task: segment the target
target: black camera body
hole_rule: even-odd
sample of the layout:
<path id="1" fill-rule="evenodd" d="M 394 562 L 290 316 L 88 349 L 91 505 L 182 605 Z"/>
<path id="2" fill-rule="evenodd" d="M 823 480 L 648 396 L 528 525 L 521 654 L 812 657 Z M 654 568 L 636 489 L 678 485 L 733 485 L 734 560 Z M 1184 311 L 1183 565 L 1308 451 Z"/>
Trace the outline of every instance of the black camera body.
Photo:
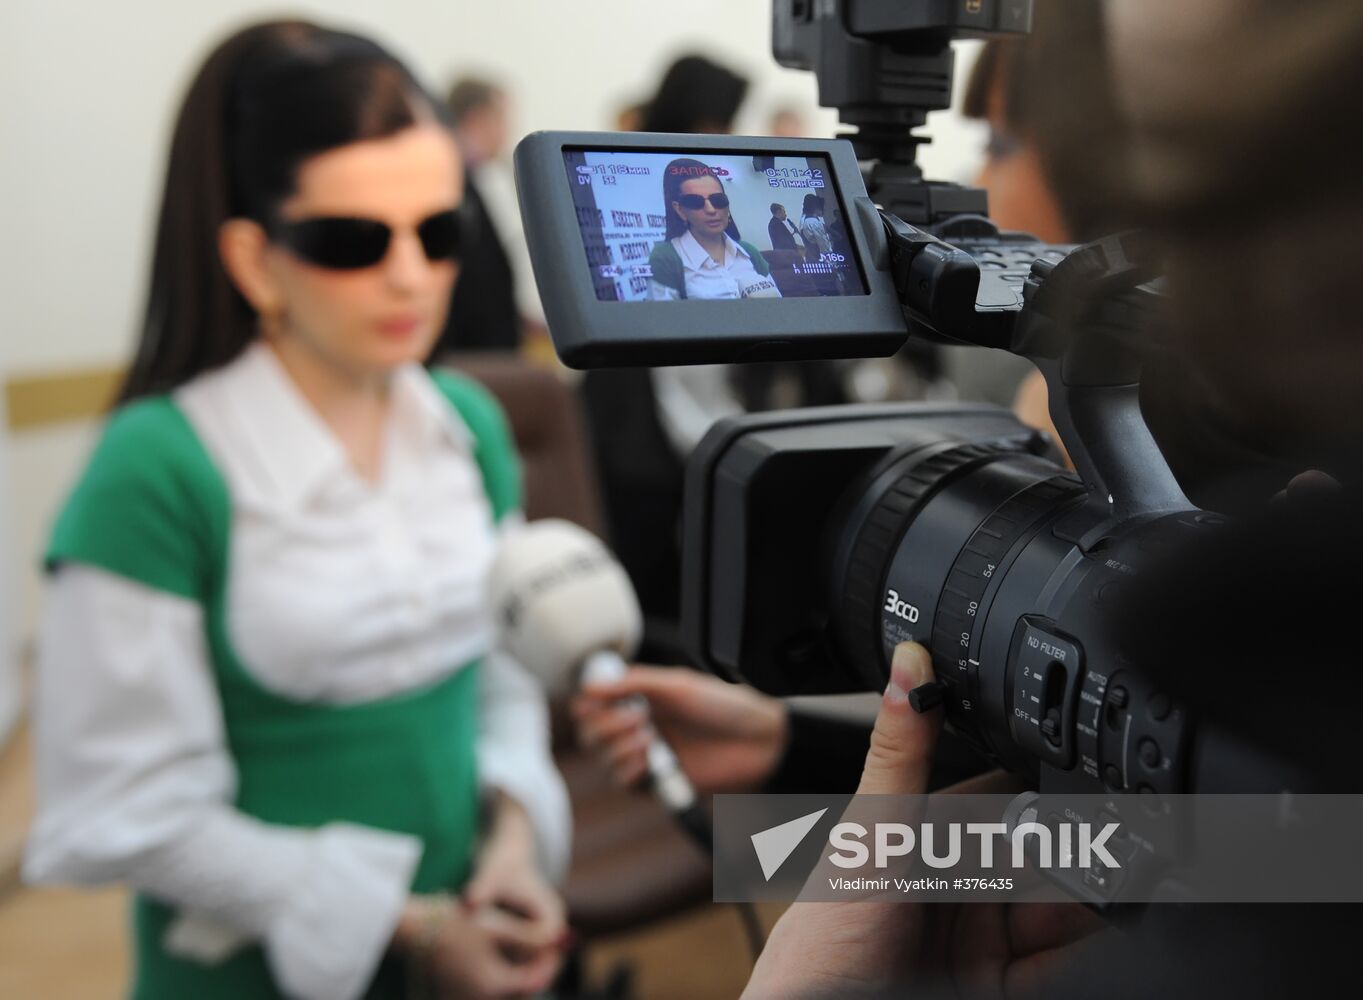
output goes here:
<path id="1" fill-rule="evenodd" d="M 1190 751 L 1193 726 L 1180 704 L 1147 683 L 1126 659 L 1111 619 L 1138 570 L 1222 521 L 1185 501 L 1136 410 L 1135 383 L 1121 381 L 1125 340 L 1145 328 L 1158 293 L 1137 287 L 1121 324 L 1123 296 L 1115 286 L 1060 334 L 1049 319 L 1029 315 L 1052 271 L 1097 287 L 1096 262 L 1121 246 L 1116 241 L 1079 249 L 1056 268 L 1038 263 L 1026 304 L 1013 312 L 1015 334 L 1056 355 L 1036 354 L 1071 432 L 1065 437 L 1082 475 L 1066 471 L 1049 439 L 990 406 L 915 404 L 834 408 L 750 415 L 722 421 L 702 440 L 687 469 L 682 625 L 696 661 L 715 673 L 782 695 L 882 689 L 895 645 L 915 640 L 931 650 L 938 683 L 917 695 L 924 707 L 943 703 L 951 729 L 988 757 L 1029 778 L 1041 791 L 1063 793 L 1230 791 L 1255 788 L 1255 775 L 1236 776 L 1230 749 Z"/>
<path id="2" fill-rule="evenodd" d="M 549 329 L 565 361 L 590 366 L 881 356 L 909 338 L 1006 350 L 1034 361 L 1046 380 L 1052 419 L 1075 470 L 1069 472 L 1051 441 L 996 406 L 922 404 L 848 407 L 746 415 L 715 424 L 688 461 L 685 490 L 681 628 L 696 664 L 775 695 L 884 689 L 895 645 L 914 640 L 931 650 L 937 680 L 910 694 L 919 711 L 943 704 L 950 731 L 1045 794 L 1097 793 L 1140 834 L 1142 849 L 1159 864 L 1176 858 L 1187 840 L 1168 828 L 1160 794 L 1276 791 L 1306 786 L 1232 737 L 1196 720 L 1130 660 L 1112 617 L 1145 567 L 1215 529 L 1222 519 L 1189 503 L 1141 416 L 1138 397 L 1143 367 L 1160 340 L 1163 300 L 1158 259 L 1139 234 L 1121 234 L 1078 247 L 1046 245 L 990 224 L 983 191 L 924 181 L 913 161 L 917 126 L 950 95 L 951 38 L 964 33 L 1026 30 L 1029 0 L 897 3 L 874 0 L 777 0 L 773 38 L 778 60 L 818 72 L 821 96 L 858 130 L 843 141 L 646 135 L 537 134 L 517 149 L 518 187 Z M 805 218 L 805 252 L 793 260 L 752 240 L 768 200 L 774 218 L 793 189 L 829 233 L 841 228 L 842 252 L 814 254 L 821 226 Z M 701 227 L 742 223 L 712 247 L 708 261 L 699 253 Z M 1075 883 L 1073 894 L 1101 907 L 1111 885 Z M 782 261 L 821 280 L 782 285 L 776 266 Z M 747 278 L 716 279 L 731 266 Z"/>

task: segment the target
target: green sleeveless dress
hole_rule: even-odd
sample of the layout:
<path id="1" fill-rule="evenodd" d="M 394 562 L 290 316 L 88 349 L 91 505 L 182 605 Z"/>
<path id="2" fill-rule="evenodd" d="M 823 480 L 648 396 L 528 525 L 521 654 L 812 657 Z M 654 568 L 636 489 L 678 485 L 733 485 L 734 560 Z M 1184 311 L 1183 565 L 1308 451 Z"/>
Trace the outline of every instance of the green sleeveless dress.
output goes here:
<path id="1" fill-rule="evenodd" d="M 480 810 L 475 748 L 478 707 L 478 664 L 469 664 L 433 686 L 374 702 L 339 706 L 292 701 L 264 689 L 241 663 L 227 635 L 226 610 L 231 499 L 224 479 L 172 398 L 160 395 L 130 403 L 114 415 L 56 525 L 46 559 L 50 568 L 70 561 L 94 566 L 201 604 L 229 749 L 238 773 L 237 809 L 264 822 L 304 828 L 342 821 L 419 837 L 424 849 L 411 887 L 416 893 L 458 888 L 469 875 Z M 243 949 L 215 966 L 167 954 L 161 943 L 176 914 L 169 906 L 140 896 L 134 902 L 135 978 L 130 992 L 134 1000 L 235 1000 L 281 997 L 259 945 Z M 476 443 L 476 456 L 495 519 L 520 506 L 520 469 L 504 419 L 495 401 L 477 383 L 451 373 L 432 373 L 437 385 L 470 428 Z M 365 995 L 369 998 L 400 998 L 404 990 L 401 964 L 386 958 Z"/>

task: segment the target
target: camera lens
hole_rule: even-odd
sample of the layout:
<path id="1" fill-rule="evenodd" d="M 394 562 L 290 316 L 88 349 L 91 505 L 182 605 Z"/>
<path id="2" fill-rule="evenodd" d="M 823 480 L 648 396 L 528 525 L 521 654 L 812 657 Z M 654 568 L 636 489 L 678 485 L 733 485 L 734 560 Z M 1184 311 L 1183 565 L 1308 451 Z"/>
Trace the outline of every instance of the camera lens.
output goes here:
<path id="1" fill-rule="evenodd" d="M 1036 442 L 1020 437 L 1009 440 L 913 442 L 892 453 L 854 482 L 835 514 L 837 538 L 831 549 L 830 623 L 840 667 L 869 689 L 883 688 L 896 644 L 917 641 L 930 649 L 950 728 L 974 747 L 1015 771 L 1036 774 L 1041 765 L 1091 778 L 1100 787 L 1104 768 L 1130 742 L 1130 758 L 1144 761 L 1152 748 L 1178 744 L 1182 733 L 1168 726 L 1169 712 L 1123 711 L 1129 703 L 1156 697 L 1132 677 L 1112 685 L 1107 720 L 1100 708 L 1109 692 L 1111 665 L 1122 662 L 1106 618 L 1114 603 L 1102 597 L 1126 585 L 1135 563 L 1166 551 L 1160 541 L 1177 543 L 1181 514 L 1105 524 L 1098 537 L 1080 541 L 1097 517 L 1080 480 L 1037 452 Z"/>
<path id="2" fill-rule="evenodd" d="M 834 627 L 848 663 L 872 690 L 883 686 L 894 646 L 903 641 L 918 641 L 931 649 L 938 678 L 947 686 L 948 713 L 955 727 L 983 748 L 987 744 L 979 732 L 980 698 L 973 684 L 981 628 L 997 588 L 1018 550 L 1043 520 L 1077 504 L 1084 496 L 1081 483 L 1054 463 L 1027 450 L 1028 441 L 1021 439 L 1007 444 L 943 443 L 894 455 L 867 479 L 851 487 L 862 499 L 851 504 L 834 568 Z"/>

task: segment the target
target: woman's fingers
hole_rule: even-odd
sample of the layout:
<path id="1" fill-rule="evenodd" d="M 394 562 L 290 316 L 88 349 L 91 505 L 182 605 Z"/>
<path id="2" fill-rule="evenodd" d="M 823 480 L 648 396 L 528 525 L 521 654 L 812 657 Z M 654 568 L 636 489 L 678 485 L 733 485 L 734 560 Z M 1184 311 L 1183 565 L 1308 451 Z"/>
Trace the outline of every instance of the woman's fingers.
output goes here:
<path id="1" fill-rule="evenodd" d="M 528 956 L 547 948 L 558 948 L 562 941 L 564 929 L 560 921 L 544 918 L 538 919 L 514 915 L 494 905 L 479 909 L 472 919 L 501 946 L 516 954 Z"/>
<path id="2" fill-rule="evenodd" d="M 891 679 L 884 693 L 875 724 L 858 794 L 919 794 L 926 791 L 933 753 L 942 722 L 941 708 L 921 714 L 913 710 L 908 700 L 909 692 L 934 679 L 930 655 L 924 647 L 916 643 L 901 643 L 895 650 L 892 663 Z"/>
<path id="3" fill-rule="evenodd" d="M 528 961 L 514 966 L 505 973 L 506 983 L 506 991 L 504 995 L 509 1000 L 529 1000 L 547 991 L 552 984 L 562 963 L 561 953 L 556 950 L 546 950 Z"/>
<path id="4" fill-rule="evenodd" d="M 654 704 L 667 705 L 686 698 L 698 676 L 694 671 L 685 668 L 669 667 L 630 666 L 623 677 L 613 681 L 587 683 L 579 694 L 579 701 L 607 703 L 630 697 L 641 696 Z"/>
<path id="5" fill-rule="evenodd" d="M 608 707 L 578 712 L 577 732 L 580 743 L 606 764 L 618 784 L 628 786 L 640 779 L 646 766 L 646 750 L 654 732 L 647 720 L 647 713 L 637 706 Z"/>
<path id="6" fill-rule="evenodd" d="M 620 737 L 604 748 L 606 761 L 611 770 L 618 775 L 623 774 L 627 767 L 631 767 L 637 762 L 645 762 L 647 750 L 651 737 L 650 731 L 640 731 Z"/>
<path id="7" fill-rule="evenodd" d="M 627 704 L 621 706 L 604 708 L 597 711 L 579 716 L 578 727 L 579 738 L 585 747 L 596 747 L 614 743 L 621 738 L 631 736 L 643 731 L 647 726 L 647 711 L 636 705 Z"/>
<path id="8" fill-rule="evenodd" d="M 641 752 L 636 756 L 632 757 L 613 771 L 614 778 L 619 785 L 626 788 L 631 788 L 643 780 L 647 772 L 647 760 L 646 753 Z"/>

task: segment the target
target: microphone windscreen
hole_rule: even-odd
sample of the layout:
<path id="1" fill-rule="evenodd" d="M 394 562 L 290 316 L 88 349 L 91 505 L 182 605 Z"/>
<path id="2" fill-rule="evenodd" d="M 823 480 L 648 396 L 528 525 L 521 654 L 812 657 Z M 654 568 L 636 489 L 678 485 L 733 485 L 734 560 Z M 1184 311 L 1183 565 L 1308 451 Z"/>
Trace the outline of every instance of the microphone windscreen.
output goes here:
<path id="1" fill-rule="evenodd" d="M 502 647 L 540 680 L 551 694 L 558 694 L 574 683 L 574 670 L 590 653 L 610 649 L 628 659 L 638 646 L 642 631 L 642 616 L 634 590 L 625 571 L 601 541 L 579 526 L 560 519 L 544 519 L 516 528 L 501 538 L 490 574 L 488 591 Z"/>

